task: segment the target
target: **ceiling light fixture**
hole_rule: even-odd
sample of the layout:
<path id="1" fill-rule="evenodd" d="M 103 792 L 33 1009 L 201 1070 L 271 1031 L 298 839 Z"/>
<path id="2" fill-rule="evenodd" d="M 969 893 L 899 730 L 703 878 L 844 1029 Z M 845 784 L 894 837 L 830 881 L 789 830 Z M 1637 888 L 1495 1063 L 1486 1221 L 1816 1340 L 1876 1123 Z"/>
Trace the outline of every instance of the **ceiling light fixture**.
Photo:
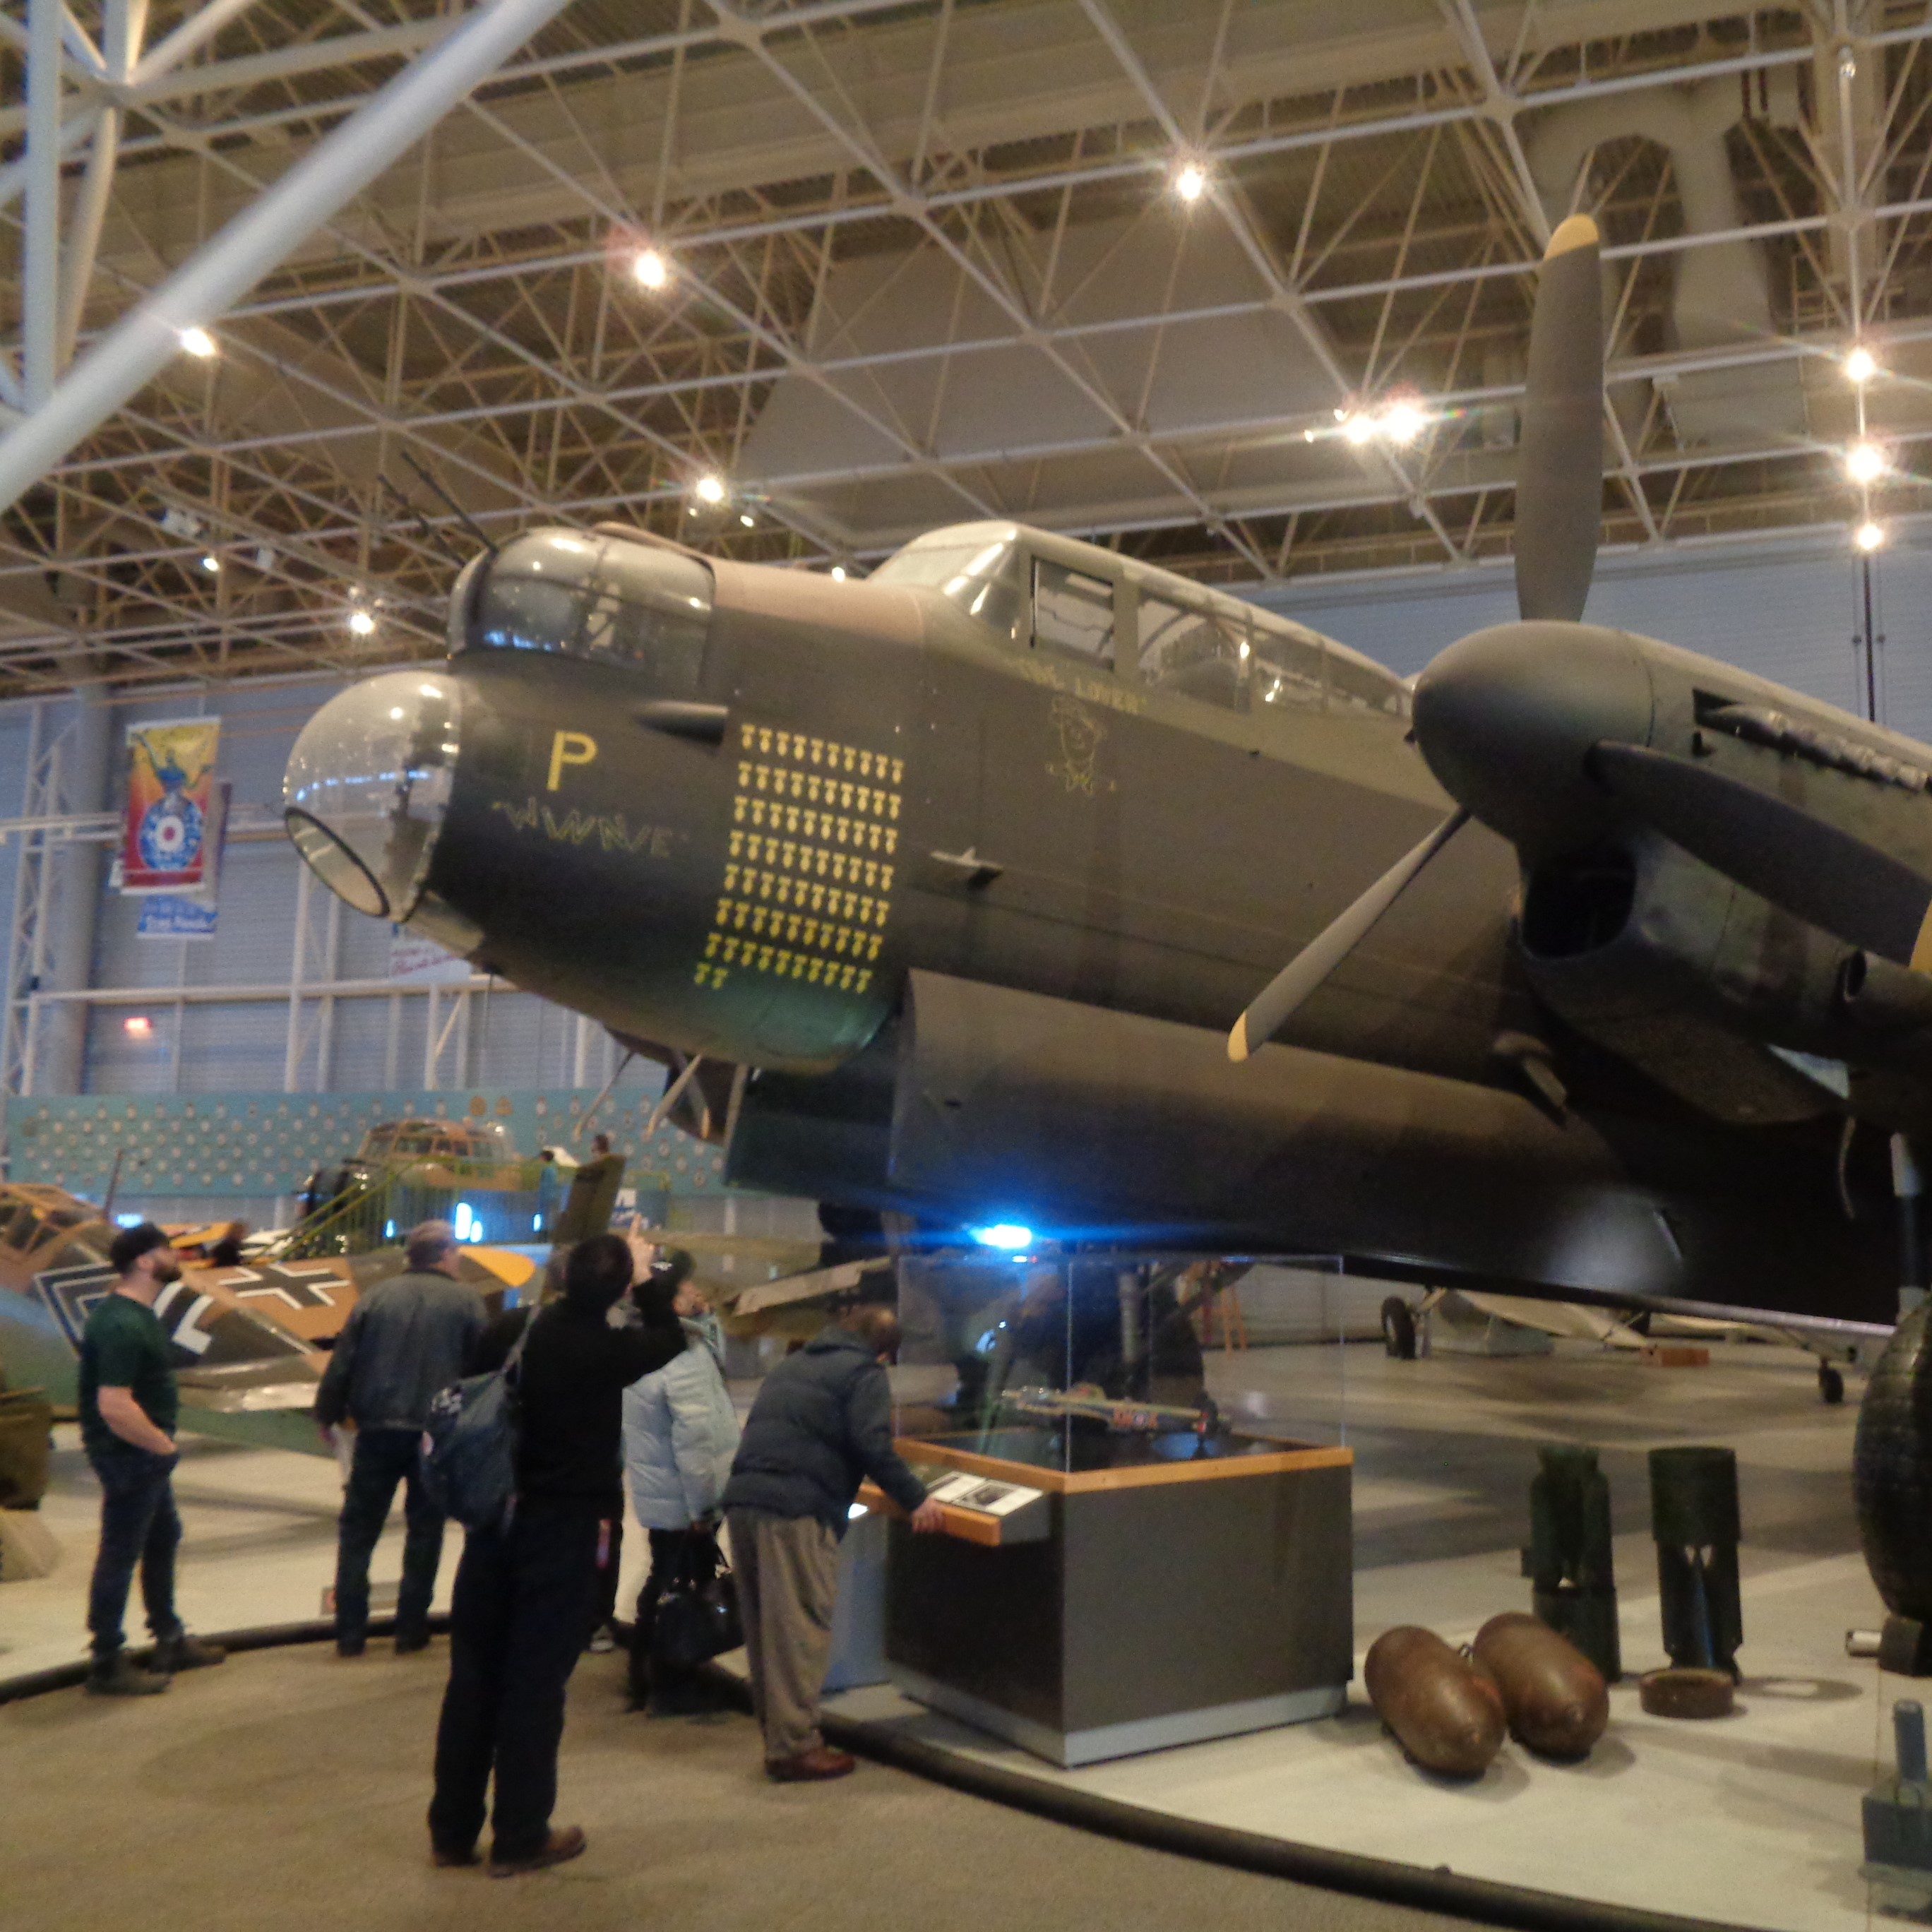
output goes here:
<path id="1" fill-rule="evenodd" d="M 183 351 L 196 358 L 206 359 L 212 357 L 217 353 L 217 344 L 209 332 L 199 326 L 192 326 L 178 332 L 178 341 Z"/>
<path id="2" fill-rule="evenodd" d="M 347 620 L 348 629 L 357 637 L 367 637 L 373 634 L 376 628 L 375 617 L 368 610 L 359 608 L 352 610 Z"/>
<path id="3" fill-rule="evenodd" d="M 715 474 L 707 474 L 698 479 L 695 485 L 695 494 L 704 502 L 713 505 L 722 503 L 728 492 L 723 480 Z"/>
<path id="4" fill-rule="evenodd" d="M 1869 441 L 1861 441 L 1850 446 L 1844 459 L 1846 473 L 1853 483 L 1868 484 L 1884 473 L 1888 466 L 1885 452 L 1876 444 Z"/>
<path id="5" fill-rule="evenodd" d="M 1855 531 L 1853 540 L 1859 551 L 1869 554 L 1880 549 L 1886 541 L 1886 532 L 1882 525 L 1875 521 L 1868 520 Z"/>
<path id="6" fill-rule="evenodd" d="M 1200 201 L 1208 186 L 1208 171 L 1199 161 L 1190 159 L 1183 162 L 1177 169 L 1172 178 L 1173 190 L 1182 202 L 1190 206 Z"/>
<path id="7" fill-rule="evenodd" d="M 203 554 L 200 560 L 200 566 L 204 572 L 212 574 L 218 574 L 220 568 L 220 559 L 212 553 Z"/>
<path id="8" fill-rule="evenodd" d="M 1871 351 L 1861 344 L 1853 347 L 1844 358 L 1843 367 L 1846 376 L 1853 383 L 1862 386 L 1871 380 L 1878 372 L 1879 365 Z"/>
<path id="9" fill-rule="evenodd" d="M 145 1039 L 152 1036 L 153 1028 L 152 1020 L 145 1015 L 134 1015 L 124 1018 L 123 1028 L 126 1035 L 136 1039 Z"/>
<path id="10" fill-rule="evenodd" d="M 845 568 L 842 565 L 836 565 L 831 569 L 830 574 L 832 579 L 838 581 L 844 581 L 848 577 Z"/>
<path id="11" fill-rule="evenodd" d="M 648 248 L 641 250 L 632 260 L 632 273 L 638 283 L 644 288 L 655 291 L 665 287 L 670 278 L 670 267 L 664 255 L 656 248 Z"/>
<path id="12" fill-rule="evenodd" d="M 739 521 L 742 526 L 748 528 L 754 527 L 755 518 L 752 513 L 747 512 L 740 513 Z"/>
<path id="13" fill-rule="evenodd" d="M 1421 408 L 1414 401 L 1405 400 L 1390 404 L 1384 412 L 1378 424 L 1383 434 L 1392 442 L 1404 447 L 1414 442 L 1420 434 L 1427 421 Z"/>
<path id="14" fill-rule="evenodd" d="M 1353 446 L 1360 447 L 1366 444 L 1374 435 L 1376 426 L 1372 420 L 1364 415 L 1354 414 L 1344 416 L 1341 425 L 1341 432 L 1346 441 Z"/>

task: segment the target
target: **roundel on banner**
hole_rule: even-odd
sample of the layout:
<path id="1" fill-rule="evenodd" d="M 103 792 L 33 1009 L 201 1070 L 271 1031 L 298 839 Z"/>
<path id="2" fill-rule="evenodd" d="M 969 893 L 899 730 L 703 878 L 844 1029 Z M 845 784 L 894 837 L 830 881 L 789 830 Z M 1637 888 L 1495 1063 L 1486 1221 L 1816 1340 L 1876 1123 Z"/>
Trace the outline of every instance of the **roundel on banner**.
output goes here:
<path id="1" fill-rule="evenodd" d="M 200 850 L 203 836 L 202 812 L 193 800 L 172 793 L 152 805 L 141 818 L 136 841 L 143 864 L 156 871 L 179 871 L 192 866 Z"/>

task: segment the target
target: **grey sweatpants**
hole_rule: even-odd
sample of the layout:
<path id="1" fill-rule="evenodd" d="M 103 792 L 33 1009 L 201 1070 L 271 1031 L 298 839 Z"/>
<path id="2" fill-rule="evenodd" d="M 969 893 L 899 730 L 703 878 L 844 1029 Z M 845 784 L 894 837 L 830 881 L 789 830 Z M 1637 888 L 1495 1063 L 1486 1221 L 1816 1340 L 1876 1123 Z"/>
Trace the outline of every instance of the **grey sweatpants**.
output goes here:
<path id="1" fill-rule="evenodd" d="M 767 1763 L 797 1756 L 822 1744 L 818 1723 L 822 1687 L 829 1660 L 838 1579 L 838 1543 L 832 1528 L 814 1517 L 783 1518 L 740 1508 L 728 1512 L 730 1559 L 737 1584 L 754 1712 L 762 1726 Z"/>

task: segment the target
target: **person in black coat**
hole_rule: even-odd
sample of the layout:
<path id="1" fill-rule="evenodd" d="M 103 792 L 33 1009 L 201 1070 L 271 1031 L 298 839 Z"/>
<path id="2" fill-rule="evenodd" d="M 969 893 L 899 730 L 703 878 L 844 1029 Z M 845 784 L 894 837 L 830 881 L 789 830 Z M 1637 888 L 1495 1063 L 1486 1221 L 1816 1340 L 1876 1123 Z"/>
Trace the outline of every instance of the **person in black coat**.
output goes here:
<path id="1" fill-rule="evenodd" d="M 492 1876 L 535 1871 L 578 1856 L 586 1846 L 580 1827 L 551 1827 L 566 1688 L 596 1600 L 598 1526 L 622 1510 L 620 1479 L 622 1396 L 626 1385 L 664 1366 L 682 1345 L 682 1333 L 609 1325 L 609 1311 L 632 1284 L 633 1256 L 622 1238 L 606 1233 L 582 1240 L 568 1256 L 562 1298 L 535 1313 L 512 1310 L 484 1330 L 471 1372 L 501 1367 L 527 1322 L 530 1331 L 516 1372 L 520 1424 L 514 1504 L 502 1527 L 469 1531 L 454 1586 L 451 1617 L 451 1669 L 436 1737 L 434 1795 L 428 1815 L 434 1863 L 473 1864 L 494 1772 Z"/>

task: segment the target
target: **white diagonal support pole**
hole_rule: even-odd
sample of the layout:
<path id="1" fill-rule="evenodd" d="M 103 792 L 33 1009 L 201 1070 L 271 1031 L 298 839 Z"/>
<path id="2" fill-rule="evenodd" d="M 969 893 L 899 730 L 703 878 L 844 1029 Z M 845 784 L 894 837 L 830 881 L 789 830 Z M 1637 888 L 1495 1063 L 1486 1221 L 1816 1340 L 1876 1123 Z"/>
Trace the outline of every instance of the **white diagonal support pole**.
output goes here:
<path id="1" fill-rule="evenodd" d="M 181 331 L 208 324 L 412 146 L 431 125 L 567 4 L 569 0 L 487 0 L 438 44 L 416 58 L 384 89 L 314 147 L 177 272 L 100 339 L 50 397 L 0 440 L 0 510 L 7 507 L 130 398 L 178 351 Z"/>
<path id="2" fill-rule="evenodd" d="M 26 401 L 31 408 L 46 404 L 54 389 L 59 278 L 61 67 L 63 0 L 30 0 L 28 70 L 28 118 L 24 272 L 22 291 L 22 375 Z"/>

